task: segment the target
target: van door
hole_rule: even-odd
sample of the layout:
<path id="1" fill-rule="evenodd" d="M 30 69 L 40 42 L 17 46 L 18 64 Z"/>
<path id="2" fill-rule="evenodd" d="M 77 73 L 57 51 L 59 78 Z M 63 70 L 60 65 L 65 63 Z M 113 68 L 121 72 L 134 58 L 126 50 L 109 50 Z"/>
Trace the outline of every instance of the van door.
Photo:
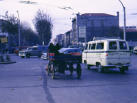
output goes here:
<path id="1" fill-rule="evenodd" d="M 90 64 L 88 65 L 92 64 L 90 62 L 90 55 L 91 51 L 90 53 L 91 44 L 89 42 L 86 53 L 86 58 L 87 64 Z"/>
<path id="2" fill-rule="evenodd" d="M 88 48 L 88 44 L 86 44 L 86 45 L 83 52 L 82 53 L 82 63 L 85 63 L 85 60 L 87 64 L 87 54 Z"/>
<path id="3" fill-rule="evenodd" d="M 92 65 L 96 65 L 95 64 L 96 60 L 95 62 L 96 57 L 95 53 L 96 55 L 95 51 L 96 43 L 92 43 L 90 44 L 89 45 L 89 49 L 87 54 L 88 60 L 88 64 Z"/>
<path id="4" fill-rule="evenodd" d="M 99 42 L 101 43 L 97 43 L 96 46 L 96 59 L 95 57 L 97 63 L 98 61 L 102 66 L 104 59 L 104 42 Z"/>
<path id="5" fill-rule="evenodd" d="M 116 41 L 109 41 L 108 44 L 108 49 L 107 53 L 108 51 L 107 62 L 108 65 L 112 65 L 119 64 L 120 57 L 118 56 L 120 56 L 120 52 L 118 50 L 118 42 Z"/>
<path id="6" fill-rule="evenodd" d="M 126 64 L 130 62 L 130 53 L 128 45 L 126 41 L 119 41 L 119 45 L 120 57 L 119 55 L 120 59 L 120 63 L 122 64 Z"/>

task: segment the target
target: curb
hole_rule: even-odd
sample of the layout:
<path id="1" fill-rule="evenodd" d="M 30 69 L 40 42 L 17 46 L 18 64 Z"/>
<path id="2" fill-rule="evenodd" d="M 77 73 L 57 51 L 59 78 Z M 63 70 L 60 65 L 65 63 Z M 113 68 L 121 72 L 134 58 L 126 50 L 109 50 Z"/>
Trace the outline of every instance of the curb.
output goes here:
<path id="1" fill-rule="evenodd" d="M 0 62 L 0 64 L 9 64 L 16 63 L 16 61 L 11 61 L 7 62 Z"/>

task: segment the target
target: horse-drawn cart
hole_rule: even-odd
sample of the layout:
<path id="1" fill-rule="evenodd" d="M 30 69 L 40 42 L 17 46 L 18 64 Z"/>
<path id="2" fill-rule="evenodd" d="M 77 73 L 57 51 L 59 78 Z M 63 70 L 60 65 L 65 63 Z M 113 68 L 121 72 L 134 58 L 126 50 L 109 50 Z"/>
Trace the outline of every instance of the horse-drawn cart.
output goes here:
<path id="1" fill-rule="evenodd" d="M 54 79 L 56 75 L 56 72 L 63 73 L 65 73 L 66 70 L 69 70 L 70 71 L 70 75 L 72 75 L 74 70 L 75 71 L 77 72 L 77 78 L 79 79 L 81 76 L 81 64 L 80 66 L 81 60 L 81 55 L 67 54 L 60 53 L 57 55 L 54 54 L 56 53 L 48 53 L 48 57 L 49 61 L 48 66 L 47 72 L 48 70 L 48 75 L 52 74 L 51 75 L 51 77 Z M 74 65 L 75 63 L 76 67 L 75 69 L 73 65 Z"/>

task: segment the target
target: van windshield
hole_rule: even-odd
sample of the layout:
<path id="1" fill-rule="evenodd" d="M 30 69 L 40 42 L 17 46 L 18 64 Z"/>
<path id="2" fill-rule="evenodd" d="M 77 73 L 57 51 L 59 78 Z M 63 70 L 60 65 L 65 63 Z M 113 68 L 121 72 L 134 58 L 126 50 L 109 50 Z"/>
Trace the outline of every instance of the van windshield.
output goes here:
<path id="1" fill-rule="evenodd" d="M 127 49 L 127 45 L 125 41 L 120 41 L 119 44 L 120 49 L 125 50 Z"/>

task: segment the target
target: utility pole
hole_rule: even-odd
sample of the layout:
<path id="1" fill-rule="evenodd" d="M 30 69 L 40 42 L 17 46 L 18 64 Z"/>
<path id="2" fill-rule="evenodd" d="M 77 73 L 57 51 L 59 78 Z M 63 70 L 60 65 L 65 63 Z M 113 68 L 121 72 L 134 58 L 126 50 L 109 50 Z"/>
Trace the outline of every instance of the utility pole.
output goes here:
<path id="1" fill-rule="evenodd" d="M 45 45 L 44 38 L 44 34 L 42 32 L 42 45 Z"/>
<path id="2" fill-rule="evenodd" d="M 18 46 L 20 47 L 21 46 L 20 35 L 20 20 L 19 11 L 17 9 L 18 21 L 18 40 L 19 40 L 18 44 L 19 42 Z"/>
<path id="3" fill-rule="evenodd" d="M 123 28 L 124 33 L 123 38 L 124 36 L 124 40 L 126 40 L 126 12 L 125 7 L 121 1 L 121 0 L 118 1 L 121 3 L 121 4 L 123 8 L 124 18 L 124 30 Z"/>

